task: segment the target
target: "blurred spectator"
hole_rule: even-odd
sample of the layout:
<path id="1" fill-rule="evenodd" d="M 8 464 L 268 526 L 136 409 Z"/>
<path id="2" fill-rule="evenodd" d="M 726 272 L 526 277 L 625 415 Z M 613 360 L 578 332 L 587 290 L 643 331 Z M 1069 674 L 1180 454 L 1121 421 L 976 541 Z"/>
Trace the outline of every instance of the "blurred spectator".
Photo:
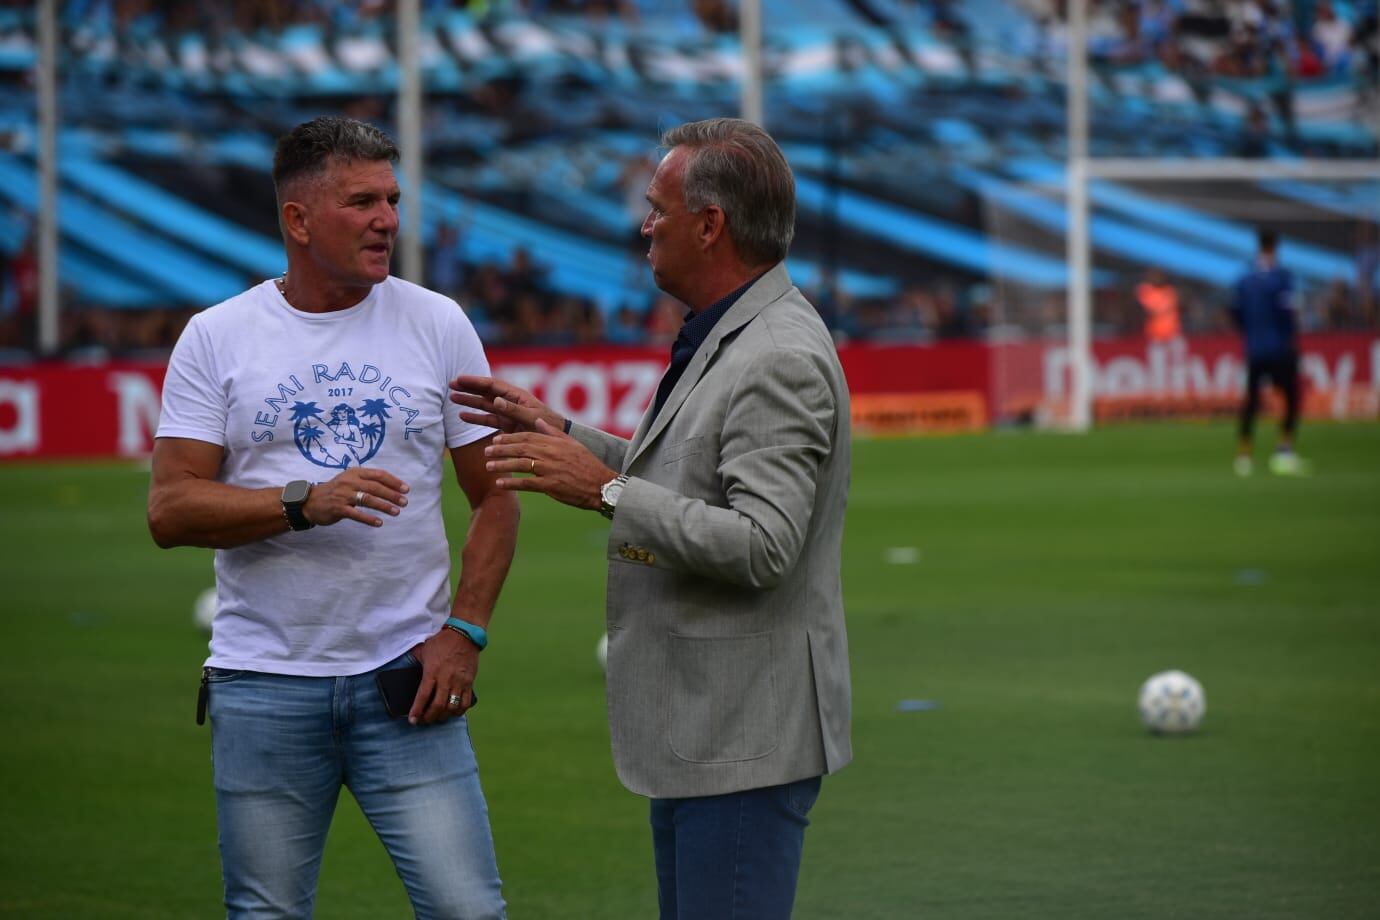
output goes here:
<path id="1" fill-rule="evenodd" d="M 430 286 L 435 290 L 453 298 L 458 296 L 463 287 L 465 278 L 465 268 L 463 258 L 463 248 L 458 229 L 449 222 L 442 222 L 437 226 L 431 251 L 426 262 L 430 277 Z"/>
<path id="2" fill-rule="evenodd" d="M 1116 27 L 1119 34 L 1100 42 L 1095 50 L 1098 57 L 1111 63 L 1121 65 L 1132 65 L 1141 63 L 1149 57 L 1150 46 L 1141 31 L 1143 20 L 1141 13 L 1134 4 L 1125 4 L 1116 12 Z"/>
<path id="3" fill-rule="evenodd" d="M 973 37 L 969 24 L 958 12 L 959 3 L 954 0 L 930 0 L 931 16 L 930 28 L 936 37 L 950 45 L 959 55 L 964 64 L 965 71 L 970 78 L 975 77 L 977 73 L 977 62 Z"/>
<path id="4" fill-rule="evenodd" d="M 619 172 L 617 184 L 627 222 L 630 259 L 625 283 L 637 284 L 643 282 L 646 274 L 648 242 L 642 235 L 642 228 L 649 210 L 646 194 L 657 164 L 655 158 L 650 154 L 630 155 L 624 162 Z"/>
<path id="5" fill-rule="evenodd" d="M 631 0 L 528 0 L 526 6 L 529 13 L 535 16 L 548 15 L 583 15 L 598 19 L 617 17 L 630 22 L 637 21 L 637 4 Z"/>
<path id="6" fill-rule="evenodd" d="M 1326 73 L 1326 69 L 1321 58 L 1309 37 L 1303 34 L 1296 34 L 1291 52 L 1291 73 L 1296 79 L 1305 80 L 1315 79 L 1322 76 Z"/>
<path id="7" fill-rule="evenodd" d="M 527 292 L 518 295 L 515 301 L 509 326 L 505 330 L 504 339 L 509 342 L 528 344 L 558 344 L 554 335 L 549 337 L 542 302 L 535 292 Z"/>
<path id="8" fill-rule="evenodd" d="M 1356 286 L 1359 321 L 1364 328 L 1375 328 L 1380 325 L 1380 273 L 1380 228 L 1375 221 L 1361 220 L 1358 227 L 1356 249 Z"/>
<path id="9" fill-rule="evenodd" d="M 1264 158 L 1270 155 L 1270 131 L 1268 115 L 1260 105 L 1252 102 L 1236 149 L 1237 155 L 1244 158 Z"/>
<path id="10" fill-rule="evenodd" d="M 491 263 L 486 263 L 479 266 L 468 276 L 461 304 L 467 308 L 476 308 L 482 310 L 490 321 L 502 328 L 506 328 L 512 318 L 513 304 L 509 291 L 509 287 L 499 267 Z"/>
<path id="11" fill-rule="evenodd" d="M 1182 334 L 1178 291 L 1160 268 L 1151 268 L 1136 289 L 1136 298 L 1144 312 L 1144 333 L 1147 341 L 1163 343 L 1180 338 Z"/>
<path id="12" fill-rule="evenodd" d="M 537 266 L 533 261 L 529 250 L 524 246 L 519 246 L 514 248 L 508 276 L 512 287 L 517 291 L 525 293 L 536 291 L 542 287 L 545 273 L 545 269 Z"/>
<path id="13" fill-rule="evenodd" d="M 621 305 L 608 324 L 604 336 L 606 342 L 619 345 L 637 345 L 643 342 L 643 333 L 642 318 L 632 306 L 626 303 Z"/>
<path id="14" fill-rule="evenodd" d="M 1358 6 L 1357 27 L 1353 34 L 1353 45 L 1365 61 L 1365 82 L 1372 94 L 1376 92 L 1376 87 L 1380 82 L 1380 10 L 1376 0 L 1363 0 Z"/>
<path id="15" fill-rule="evenodd" d="M 1344 73 L 1350 59 L 1350 47 L 1352 39 L 1352 28 L 1349 22 L 1338 16 L 1334 7 L 1330 0 L 1318 0 L 1315 10 L 1315 20 L 1310 34 L 1322 54 L 1323 62 L 1332 73 Z"/>
<path id="16" fill-rule="evenodd" d="M 1311 332 L 1320 329 L 1339 330 L 1352 329 L 1358 327 L 1360 323 L 1347 283 L 1341 279 L 1337 279 L 1327 284 L 1318 300 L 1316 312 L 1311 318 Z"/>
<path id="17" fill-rule="evenodd" d="M 738 30 L 737 8 L 726 0 L 691 0 L 693 12 L 702 25 L 710 32 L 723 34 L 734 33 Z"/>
<path id="18" fill-rule="evenodd" d="M 39 291 L 39 281 L 36 234 L 30 233 L 22 247 L 6 263 L 0 264 L 0 347 L 32 349 L 36 348 L 36 326 Z"/>
<path id="19" fill-rule="evenodd" d="M 547 336 L 551 344 L 593 344 L 602 340 L 604 332 L 602 315 L 597 306 L 587 299 L 568 294 L 556 298 L 547 316 Z"/>
<path id="20" fill-rule="evenodd" d="M 935 332 L 941 338 L 946 339 L 963 337 L 968 334 L 968 317 L 966 305 L 960 302 L 957 289 L 950 281 L 940 284 L 934 303 L 936 321 Z"/>
<path id="21" fill-rule="evenodd" d="M 647 345 L 669 347 L 676 337 L 683 323 L 683 309 L 678 301 L 666 294 L 657 294 L 647 315 L 644 326 L 644 340 Z"/>
<path id="22" fill-rule="evenodd" d="M 828 268 L 821 270 L 815 285 L 811 287 L 807 294 L 807 300 L 815 306 L 827 328 L 836 333 L 840 326 L 837 283 L 834 274 Z"/>
<path id="23" fill-rule="evenodd" d="M 1139 5 L 1139 16 L 1138 33 L 1147 48 L 1158 57 L 1174 37 L 1175 11 L 1169 0 L 1146 0 Z"/>

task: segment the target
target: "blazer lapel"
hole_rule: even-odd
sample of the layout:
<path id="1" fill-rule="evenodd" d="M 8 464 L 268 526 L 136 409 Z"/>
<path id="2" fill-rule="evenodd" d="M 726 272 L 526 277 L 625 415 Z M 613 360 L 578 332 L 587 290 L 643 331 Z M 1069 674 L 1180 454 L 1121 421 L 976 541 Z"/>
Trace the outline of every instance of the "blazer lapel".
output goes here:
<path id="1" fill-rule="evenodd" d="M 723 341 L 758 315 L 765 306 L 783 296 L 792 286 L 784 260 L 759 278 L 715 325 L 707 339 L 700 347 L 654 419 L 651 418 L 651 405 L 646 411 L 632 440 L 624 467 L 625 472 L 637 458 L 663 431 L 703 375 Z"/>

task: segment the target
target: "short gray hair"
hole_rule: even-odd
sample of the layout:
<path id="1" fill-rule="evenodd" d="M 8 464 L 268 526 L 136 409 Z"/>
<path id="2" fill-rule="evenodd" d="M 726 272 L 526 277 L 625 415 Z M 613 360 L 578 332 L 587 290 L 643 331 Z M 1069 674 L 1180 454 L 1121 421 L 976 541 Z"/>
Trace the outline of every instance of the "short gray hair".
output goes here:
<path id="1" fill-rule="evenodd" d="M 729 232 L 743 260 L 751 266 L 783 261 L 793 240 L 795 224 L 795 184 L 792 172 L 778 145 L 764 130 L 751 122 L 732 118 L 719 118 L 683 124 L 665 132 L 660 140 L 663 148 L 685 147 L 690 152 L 683 179 L 684 204 L 694 214 L 713 204 L 725 211 Z"/>
<path id="2" fill-rule="evenodd" d="M 389 136 L 376 127 L 354 119 L 336 116 L 323 116 L 299 125 L 278 140 L 273 160 L 273 180 L 281 202 L 284 187 L 295 180 L 317 178 L 325 172 L 333 161 L 385 161 L 397 163 L 400 156 L 397 146 Z"/>

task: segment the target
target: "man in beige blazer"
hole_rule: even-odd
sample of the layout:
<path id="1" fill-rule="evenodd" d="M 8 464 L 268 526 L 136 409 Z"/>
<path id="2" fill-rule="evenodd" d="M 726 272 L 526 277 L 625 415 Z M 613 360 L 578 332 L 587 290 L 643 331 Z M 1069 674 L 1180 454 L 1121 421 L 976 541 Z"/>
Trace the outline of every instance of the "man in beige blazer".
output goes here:
<path id="1" fill-rule="evenodd" d="M 486 453 L 501 488 L 543 492 L 571 506 L 601 511 L 612 523 L 607 552 L 608 705 L 614 762 L 626 788 L 650 798 L 662 918 L 789 917 L 793 903 L 807 818 L 824 774 L 838 771 L 851 759 L 849 666 L 840 580 L 841 546 L 850 470 L 849 396 L 835 349 L 822 320 L 789 278 L 784 261 L 794 230 L 794 179 L 778 147 L 759 127 L 736 119 L 718 119 L 675 127 L 661 139 L 668 150 L 647 190 L 650 211 L 642 227 L 656 284 L 691 309 L 656 397 L 630 442 L 561 418 L 523 389 L 492 378 L 458 377 L 452 385 L 464 419 L 502 429 Z"/>

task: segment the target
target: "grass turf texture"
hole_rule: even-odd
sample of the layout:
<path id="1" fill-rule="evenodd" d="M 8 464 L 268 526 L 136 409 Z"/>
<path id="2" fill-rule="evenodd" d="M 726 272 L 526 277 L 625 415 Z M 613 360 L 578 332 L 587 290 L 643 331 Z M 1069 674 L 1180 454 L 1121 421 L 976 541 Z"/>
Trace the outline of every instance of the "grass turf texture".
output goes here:
<path id="1" fill-rule="evenodd" d="M 844 565 L 854 679 L 855 764 L 826 782 L 807 840 L 797 917 L 1377 917 L 1380 862 L 1380 426 L 1315 425 L 1303 440 L 1318 472 L 1310 479 L 1231 476 L 1232 433 L 1221 426 L 1118 427 L 1081 437 L 1024 434 L 858 443 Z M 212 581 L 210 552 L 155 550 L 142 524 L 147 473 L 128 465 L 0 467 L 0 568 L 5 592 L 0 627 L 0 790 L 0 915 L 30 918 L 215 917 L 220 896 L 207 730 L 192 723 L 204 638 L 191 626 L 192 599 Z M 655 900 L 645 802 L 620 789 L 611 769 L 595 643 L 602 627 L 603 522 L 527 495 L 520 546 L 479 676 L 483 702 L 471 719 L 513 918 L 653 917 Z M 411 915 L 382 848 L 345 794 L 327 847 L 316 914 L 327 919 Z M 1154 739 L 1137 724 L 1134 693 L 1151 672 L 1182 667 L 1205 683 L 1209 709 L 1201 735 Z M 463 502 L 450 488 L 451 534 L 464 534 Z M 897 712 L 898 700 L 938 700 L 935 711 Z M 915 564 L 888 563 L 891 547 L 916 547 Z"/>

